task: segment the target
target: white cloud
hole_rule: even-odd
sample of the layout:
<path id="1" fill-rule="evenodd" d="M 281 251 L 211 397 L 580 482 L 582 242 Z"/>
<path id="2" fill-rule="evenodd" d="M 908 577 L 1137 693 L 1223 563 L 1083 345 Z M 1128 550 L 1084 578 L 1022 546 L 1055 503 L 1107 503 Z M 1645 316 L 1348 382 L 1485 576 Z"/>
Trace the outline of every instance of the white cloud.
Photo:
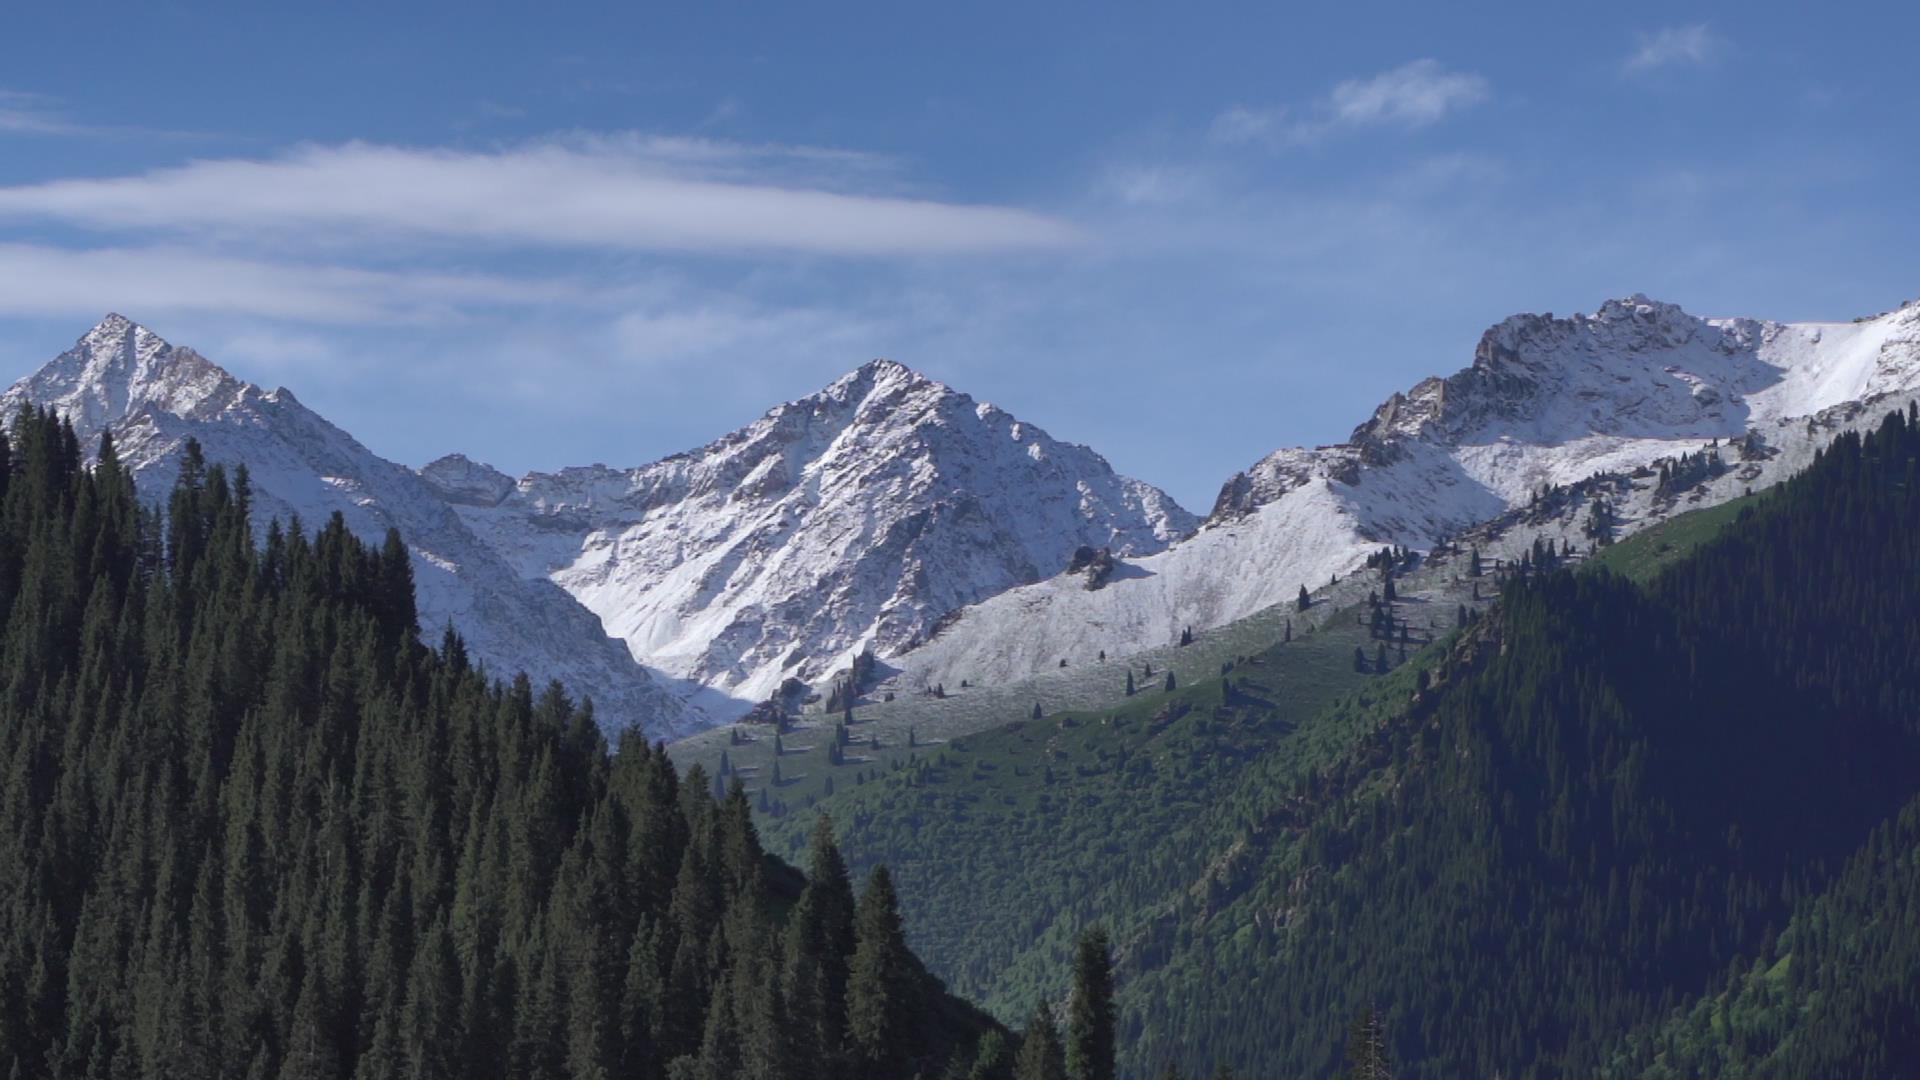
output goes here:
<path id="1" fill-rule="evenodd" d="M 590 285 L 572 281 L 424 271 L 402 272 L 279 262 L 171 246 L 69 249 L 32 244 L 0 244 L 1 314 L 96 317 L 109 309 L 130 313 L 207 312 L 333 324 L 435 323 L 452 320 L 474 307 L 520 308 L 538 305 L 609 307 L 631 300 L 634 290 Z"/>
<path id="2" fill-rule="evenodd" d="M 84 123 L 71 117 L 58 99 L 43 94 L 0 88 L 0 135 L 83 137 L 122 139 L 202 140 L 210 137 L 202 132 L 159 129 L 130 125 L 105 125 Z"/>
<path id="3" fill-rule="evenodd" d="M 1687 26 L 1663 28 L 1652 34 L 1642 34 L 1637 48 L 1624 62 L 1624 70 L 1633 73 L 1674 66 L 1699 65 L 1710 62 L 1726 44 L 1705 23 Z"/>
<path id="4" fill-rule="evenodd" d="M 1279 131 L 1288 111 L 1283 107 L 1261 109 L 1236 104 L 1216 116 L 1211 126 L 1210 135 L 1215 142 L 1235 144 L 1266 141 Z"/>
<path id="5" fill-rule="evenodd" d="M 1058 248 L 1079 243 L 1081 231 L 1061 219 L 1012 207 L 949 203 L 873 190 L 879 169 L 870 156 L 818 150 L 747 146 L 719 141 L 628 136 L 551 140 L 485 153 L 357 144 L 304 147 L 275 158 L 210 160 L 111 179 L 69 179 L 0 189 L 0 218 L 57 221 L 94 229 L 203 234 L 230 239 L 262 236 L 301 243 L 376 240 L 387 247 L 404 240 L 514 247 L 717 253 L 788 252 L 859 256 L 954 254 Z"/>
<path id="6" fill-rule="evenodd" d="M 1128 163 L 1112 166 L 1099 178 L 1098 189 L 1100 193 L 1125 206 L 1162 206 L 1186 202 L 1203 193 L 1208 186 L 1207 179 L 1200 171 L 1190 167 L 1173 165 Z"/>
<path id="7" fill-rule="evenodd" d="M 1430 125 L 1451 114 L 1490 100 L 1490 83 L 1477 73 L 1449 71 L 1439 61 L 1430 58 L 1416 60 L 1372 77 L 1341 82 L 1302 115 L 1282 105 L 1263 109 L 1237 104 L 1216 116 L 1209 132 L 1213 141 L 1226 144 L 1300 145 L 1313 142 L 1342 130 L 1389 126 L 1411 129 Z"/>
<path id="8" fill-rule="evenodd" d="M 61 114 L 52 100 L 43 95 L 0 89 L 0 132 L 17 134 L 48 135 L 76 134 L 83 130 Z"/>
<path id="9" fill-rule="evenodd" d="M 1436 59 L 1420 59 L 1366 80 L 1350 80 L 1335 87 L 1329 101 L 1334 121 L 1339 125 L 1354 127 L 1388 124 L 1416 127 L 1434 123 L 1449 113 L 1484 102 L 1490 96 L 1487 80 L 1477 74 L 1446 71 Z"/>

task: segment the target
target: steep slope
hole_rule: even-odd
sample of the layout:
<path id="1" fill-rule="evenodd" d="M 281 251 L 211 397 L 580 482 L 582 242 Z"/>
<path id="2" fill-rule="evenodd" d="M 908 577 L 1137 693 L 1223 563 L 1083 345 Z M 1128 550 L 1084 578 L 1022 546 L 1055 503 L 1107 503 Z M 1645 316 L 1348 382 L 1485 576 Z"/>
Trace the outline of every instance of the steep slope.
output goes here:
<path id="1" fill-rule="evenodd" d="M 339 511 L 353 533 L 375 541 L 396 526 L 413 551 L 423 633 L 433 638 L 450 621 L 461 631 L 474 655 L 501 676 L 525 669 L 538 680 L 560 678 L 576 693 L 590 694 L 609 729 L 636 722 L 661 737 L 697 727 L 700 719 L 602 632 L 594 616 L 549 582 L 527 580 L 503 563 L 414 472 L 379 457 L 281 389 L 267 391 L 234 377 L 191 349 L 177 347 L 120 315 L 110 315 L 68 350 L 0 396 L 0 408 L 9 423 L 23 402 L 53 409 L 70 420 L 89 449 L 110 429 L 146 500 L 163 499 L 173 483 L 186 440 L 197 439 L 211 462 L 245 463 L 251 473 L 258 525 L 297 514 L 313 527 Z"/>
<path id="2" fill-rule="evenodd" d="M 1517 315 L 1486 331 L 1471 366 L 1450 377 L 1429 379 L 1385 402 L 1343 445 L 1278 451 L 1227 481 L 1200 532 L 1160 554 L 1124 563 L 1100 589 L 1071 574 L 1014 590 L 963 611 L 927 645 L 896 662 L 901 688 L 1012 680 L 1075 656 L 1124 655 L 1173 640 L 1188 626 L 1200 630 L 1230 623 L 1353 569 L 1383 543 L 1424 549 L 1527 505 L 1544 486 L 1573 484 L 1599 474 L 1620 475 L 1729 442 L 1728 467 L 1688 482 L 1684 495 L 1649 482 L 1607 493 L 1616 533 L 1629 532 L 1703 502 L 1719 502 L 1789 475 L 1866 403 L 1920 389 L 1920 304 L 1847 324 L 1785 324 L 1744 319 L 1707 319 L 1637 296 L 1605 303 L 1591 316 Z"/>
<path id="3" fill-rule="evenodd" d="M 441 459 L 421 471 L 473 529 L 528 578 L 553 581 L 590 609 L 646 663 L 746 702 L 765 698 L 789 678 L 820 680 L 869 647 L 882 659 L 917 646 L 951 610 L 1063 570 L 1081 545 L 1131 556 L 1151 554 L 1191 531 L 1196 521 L 1161 491 L 1115 474 L 1104 459 L 890 361 L 874 361 L 812 396 L 776 407 L 756 423 L 697 450 L 632 470 L 594 466 L 512 479 L 459 455 Z"/>

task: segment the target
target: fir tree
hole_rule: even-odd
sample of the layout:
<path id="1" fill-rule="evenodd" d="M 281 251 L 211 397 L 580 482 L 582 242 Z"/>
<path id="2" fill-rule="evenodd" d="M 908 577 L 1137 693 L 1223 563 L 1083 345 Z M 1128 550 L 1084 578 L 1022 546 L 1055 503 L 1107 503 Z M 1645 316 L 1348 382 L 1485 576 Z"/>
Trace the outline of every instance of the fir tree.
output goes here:
<path id="1" fill-rule="evenodd" d="M 912 1031 L 921 1017 L 899 913 L 897 896 L 885 866 L 875 868 L 859 901 L 856 917 L 856 945 L 850 968 L 847 996 L 847 1040 L 854 1073 L 872 1080 L 885 1080 L 903 1075 L 913 1048 Z"/>
<path id="2" fill-rule="evenodd" d="M 1104 928 L 1096 926 L 1082 933 L 1077 943 L 1073 973 L 1073 991 L 1069 1003 L 1066 1049 L 1066 1069 L 1068 1080 L 1115 1080 L 1116 1043 L 1113 977 L 1110 940 Z"/>
<path id="3" fill-rule="evenodd" d="M 1066 1080 L 1067 1075 L 1063 1049 L 1057 1027 L 1049 1010 L 1042 1005 L 1037 1006 L 1026 1027 L 1014 1065 L 1014 1080 Z"/>
<path id="4" fill-rule="evenodd" d="M 1353 1080 L 1391 1080 L 1391 1070 L 1382 1022 L 1376 1009 L 1369 1006 L 1356 1017 L 1350 1029 L 1346 1050 L 1348 1074 Z"/>

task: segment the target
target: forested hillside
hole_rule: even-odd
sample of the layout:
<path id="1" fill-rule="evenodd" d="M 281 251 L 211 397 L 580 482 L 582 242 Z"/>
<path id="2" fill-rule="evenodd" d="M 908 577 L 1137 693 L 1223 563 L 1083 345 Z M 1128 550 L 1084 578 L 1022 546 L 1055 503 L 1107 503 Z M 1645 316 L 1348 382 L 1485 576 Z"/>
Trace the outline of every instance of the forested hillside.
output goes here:
<path id="1" fill-rule="evenodd" d="M 377 551 L 357 542 L 337 517 L 310 536 L 296 520 L 254 544 L 246 470 L 206 463 L 192 447 L 164 513 L 143 509 L 108 439 L 90 468 L 69 425 L 29 409 L 0 446 L 0 1069 L 17 1078 L 561 1078 L 904 1077 L 964 1054 L 994 1025 L 942 991 L 907 951 L 887 875 L 876 871 L 858 899 L 828 835 L 815 845 L 811 881 L 763 854 L 743 794 L 714 799 L 703 776 L 678 777 L 662 750 L 630 738 L 610 754 L 586 704 L 475 668 L 451 632 L 432 650 L 418 642 L 407 549 L 395 534 Z"/>
<path id="2" fill-rule="evenodd" d="M 165 510 L 143 508 L 108 439 L 90 467 L 66 424 L 29 409 L 0 444 L 0 1062 L 18 1077 L 534 1078 L 682 1080 L 1102 1077 L 1114 1052 L 1128 1077 L 1236 1066 L 1247 1076 L 1321 1076 L 1389 1061 L 1400 1076 L 1889 1076 L 1920 1055 L 1914 952 L 1920 929 L 1920 424 L 1911 411 L 1832 445 L 1806 474 L 1700 529 L 1645 582 L 1544 557 L 1515 571 L 1492 611 L 1398 665 L 1350 655 L 1361 627 L 1302 636 L 1190 685 L 1159 685 L 1103 716 L 1031 717 L 926 754 L 830 797 L 855 863 L 900 862 L 903 888 L 876 866 L 859 897 L 827 827 L 779 836 L 811 862 L 806 878 L 762 850 L 747 798 L 634 737 L 609 751 L 585 703 L 477 668 L 453 633 L 422 646 L 402 539 L 370 549 L 335 519 L 311 535 L 295 521 L 254 543 L 247 476 L 190 454 Z M 929 976 L 908 948 L 903 906 L 943 961 L 1031 1032 L 1020 1044 Z"/>
<path id="3" fill-rule="evenodd" d="M 1598 567 L 1525 573 L 1508 584 L 1492 617 L 1422 654 L 1359 700 L 1285 720 L 1280 739 L 1249 734 L 1287 716 L 1284 691 L 1245 671 L 1180 692 L 1194 707 L 1170 721 L 1040 728 L 1030 721 L 926 753 L 923 764 L 827 800 L 845 819 L 853 859 L 919 857 L 991 901 L 972 914 L 984 927 L 935 925 L 936 953 L 1004 1010 L 1057 993 L 1066 924 L 1035 939 L 1046 960 L 997 963 L 1006 920 L 1104 919 L 1117 927 L 1122 1041 L 1130 1076 L 1154 1076 L 1168 1059 L 1193 1072 L 1224 1058 L 1253 1075 L 1326 1076 L 1342 1066 L 1350 1021 L 1374 1008 L 1398 1076 L 1694 1075 L 1880 1075 L 1919 1052 L 1911 955 L 1916 936 L 1911 819 L 1920 785 L 1920 435 L 1911 413 L 1893 415 L 1873 434 L 1841 437 L 1802 477 L 1748 502 L 1718 533 L 1640 584 Z M 1066 851 L 1040 865 L 1073 877 L 1025 884 L 1007 857 L 1057 826 Z M 1098 847 L 1083 847 L 1082 808 L 1111 824 Z M 1033 756 L 1024 771 L 1003 761 L 999 743 L 1020 738 Z M 938 905 L 916 886 L 906 890 L 912 915 Z M 1193 820 L 1173 823 L 1160 812 L 1191 800 Z M 1219 785 L 1181 795 L 1181 777 Z M 1754 984 L 1756 963 L 1777 977 Z"/>

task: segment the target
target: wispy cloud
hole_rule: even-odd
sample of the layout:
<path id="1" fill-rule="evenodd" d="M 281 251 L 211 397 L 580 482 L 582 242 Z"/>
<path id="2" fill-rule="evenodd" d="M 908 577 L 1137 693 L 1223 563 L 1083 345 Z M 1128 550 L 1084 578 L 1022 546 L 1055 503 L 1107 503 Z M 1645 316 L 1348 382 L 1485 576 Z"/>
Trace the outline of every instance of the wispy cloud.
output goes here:
<path id="1" fill-rule="evenodd" d="M 464 312 L 477 308 L 516 310 L 555 306 L 614 308 L 635 299 L 632 290 L 569 279 L 534 279 L 501 275 L 377 270 L 350 266 L 305 264 L 233 255 L 173 245 L 69 249 L 37 244 L 0 244 L 1 314 L 95 316 L 109 309 L 143 313 L 210 312 L 340 325 L 456 322 Z"/>
<path id="2" fill-rule="evenodd" d="M 1305 111 L 1282 105 L 1262 108 L 1236 104 L 1215 117 L 1209 133 L 1214 141 L 1226 144 L 1298 145 L 1316 141 L 1341 131 L 1377 127 L 1419 128 L 1434 124 L 1448 115 L 1485 102 L 1492 96 L 1489 82 L 1477 73 L 1450 71 L 1436 60 L 1426 57 L 1368 78 L 1343 81 Z"/>
<path id="3" fill-rule="evenodd" d="M 52 99 L 42 95 L 19 91 L 0 89 L 0 132 L 36 135 L 63 135 L 80 133 L 83 129 L 64 116 Z"/>
<path id="4" fill-rule="evenodd" d="M 304 147 L 274 158 L 208 160 L 119 178 L 62 180 L 0 189 L 0 218 L 57 221 L 91 229 L 339 241 L 369 238 L 548 248 L 713 253 L 788 252 L 845 256 L 938 255 L 1058 248 L 1081 242 L 1081 230 L 1056 217 L 1014 207 L 950 203 L 878 190 L 870 157 L 833 151 L 632 135 L 544 140 L 486 153 L 354 143 Z"/>
<path id="5" fill-rule="evenodd" d="M 1212 122 L 1210 134 L 1214 141 L 1229 144 L 1261 142 L 1274 138 L 1279 132 L 1289 112 L 1283 105 L 1263 109 L 1236 104 L 1218 114 Z"/>
<path id="6" fill-rule="evenodd" d="M 1695 66 L 1708 63 L 1724 49 L 1726 43 L 1704 23 L 1685 26 L 1663 28 L 1653 33 L 1640 35 L 1638 46 L 1623 62 L 1623 70 L 1628 73 L 1637 73 L 1677 66 Z"/>
<path id="7" fill-rule="evenodd" d="M 1335 125 L 1357 127 L 1390 124 L 1411 128 L 1432 124 L 1452 112 L 1485 102 L 1491 96 L 1487 80 L 1477 74 L 1447 71 L 1437 60 L 1420 59 L 1369 79 L 1346 81 L 1335 87 L 1329 101 Z"/>
<path id="8" fill-rule="evenodd" d="M 1126 206 L 1151 206 L 1181 203 L 1203 194 L 1209 185 L 1207 178 L 1201 170 L 1190 166 L 1161 163 L 1122 163 L 1109 167 L 1096 181 L 1097 194 Z"/>
<path id="9" fill-rule="evenodd" d="M 127 125 L 107 125 L 86 123 L 72 117 L 59 99 L 44 94 L 0 88 L 0 135 L 67 137 L 95 137 L 121 139 L 202 140 L 210 137 L 207 133 Z"/>

